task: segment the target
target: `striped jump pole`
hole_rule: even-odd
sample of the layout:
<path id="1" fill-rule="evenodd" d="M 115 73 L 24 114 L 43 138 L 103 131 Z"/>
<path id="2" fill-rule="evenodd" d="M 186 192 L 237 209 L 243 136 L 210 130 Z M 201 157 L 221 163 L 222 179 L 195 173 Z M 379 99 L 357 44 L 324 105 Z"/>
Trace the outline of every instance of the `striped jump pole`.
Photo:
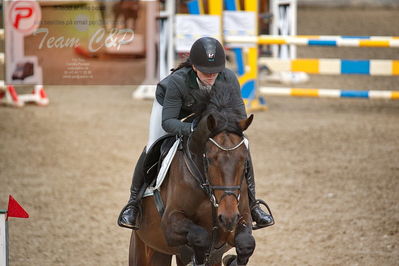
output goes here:
<path id="1" fill-rule="evenodd" d="M 299 36 L 290 36 L 268 35 L 260 35 L 258 36 L 226 36 L 225 40 L 233 46 L 236 44 L 252 44 L 254 43 L 266 45 L 286 45 L 311 46 L 320 46 L 343 47 L 394 47 L 399 48 L 399 37 L 393 37 L 375 36 L 376 38 L 344 38 L 341 36 L 334 38 L 316 38 L 307 38 Z M 370 36 L 364 36 L 367 37 L 372 37 Z"/>
<path id="2" fill-rule="evenodd" d="M 382 99 L 399 100 L 399 91 L 375 90 L 346 90 L 324 89 L 298 88 L 292 88 L 270 87 L 261 87 L 260 92 L 265 95 L 278 96 L 308 97 L 321 98 L 354 98 L 377 99 Z"/>
<path id="3" fill-rule="evenodd" d="M 268 58 L 263 57 L 259 59 L 258 63 L 267 67 L 276 72 L 282 71 L 303 72 L 314 74 L 326 74 L 339 75 L 354 74 L 376 76 L 395 76 L 399 75 L 399 60 L 356 60 L 334 59 L 290 59 Z"/>
<path id="4" fill-rule="evenodd" d="M 345 39 L 359 39 L 368 40 L 366 39 L 373 40 L 386 40 L 399 39 L 399 36 L 358 36 L 340 35 L 297 35 L 292 37 L 296 37 L 300 38 L 317 39 L 326 40 Z"/>

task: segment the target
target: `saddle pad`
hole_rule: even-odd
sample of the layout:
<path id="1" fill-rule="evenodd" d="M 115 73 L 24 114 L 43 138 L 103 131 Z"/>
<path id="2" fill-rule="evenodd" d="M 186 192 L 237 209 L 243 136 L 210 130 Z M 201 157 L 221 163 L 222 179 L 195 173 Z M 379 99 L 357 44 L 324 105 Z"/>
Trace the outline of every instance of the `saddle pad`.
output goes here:
<path id="1" fill-rule="evenodd" d="M 153 191 L 155 190 L 159 190 L 159 189 L 163 182 L 169 169 L 171 163 L 175 155 L 177 150 L 180 143 L 180 139 L 177 139 L 174 143 L 173 145 L 164 159 L 162 163 L 162 165 L 157 176 L 155 186 L 151 186 L 147 188 L 145 192 L 143 197 L 153 196 Z"/>

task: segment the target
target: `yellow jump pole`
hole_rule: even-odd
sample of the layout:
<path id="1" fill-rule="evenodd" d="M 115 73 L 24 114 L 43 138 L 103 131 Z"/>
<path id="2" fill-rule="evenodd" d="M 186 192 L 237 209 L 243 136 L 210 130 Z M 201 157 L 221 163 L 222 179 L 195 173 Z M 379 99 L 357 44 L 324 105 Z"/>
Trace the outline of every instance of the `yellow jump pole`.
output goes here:
<path id="1" fill-rule="evenodd" d="M 257 94 L 258 78 L 258 45 L 256 44 L 252 47 L 247 48 L 246 57 L 246 65 L 250 68 L 244 75 L 239 78 L 240 84 L 242 86 L 243 94 L 247 94 L 249 97 L 244 101 L 248 112 L 262 110 L 266 110 L 267 108 L 264 99 L 259 97 Z M 244 11 L 253 12 L 255 13 L 255 33 L 258 34 L 258 8 L 259 0 L 244 0 Z"/>

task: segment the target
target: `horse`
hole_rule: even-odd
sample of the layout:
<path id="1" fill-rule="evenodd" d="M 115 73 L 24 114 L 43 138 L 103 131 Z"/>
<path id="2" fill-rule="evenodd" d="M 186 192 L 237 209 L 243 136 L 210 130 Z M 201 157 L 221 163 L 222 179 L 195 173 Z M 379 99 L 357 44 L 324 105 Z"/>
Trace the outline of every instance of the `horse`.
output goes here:
<path id="1" fill-rule="evenodd" d="M 139 6 L 139 1 L 134 0 L 136 1 L 128 0 L 130 1 L 120 0 L 120 2 L 114 4 L 112 9 L 114 16 L 113 27 L 118 29 L 117 25 L 118 19 L 122 16 L 125 28 L 129 28 L 128 25 L 128 20 L 132 18 L 132 29 L 135 30 L 136 26 L 136 22 L 138 18 Z"/>
<path id="2" fill-rule="evenodd" d="M 250 212 L 247 186 L 244 176 L 246 169 L 246 163 L 249 153 L 243 133 L 250 125 L 253 119 L 253 114 L 246 118 L 240 117 L 238 110 L 231 100 L 230 93 L 222 90 L 219 94 L 211 95 L 204 100 L 196 128 L 189 137 L 184 138 L 181 143 L 181 149 L 177 151 L 169 169 L 168 175 L 160 188 L 159 194 L 164 207 L 159 212 L 153 197 L 147 197 L 142 200 L 142 205 L 140 229 L 132 232 L 129 251 L 129 266 L 162 266 L 171 265 L 172 256 L 176 255 L 177 266 L 182 266 L 191 263 L 195 265 L 222 265 L 222 260 L 225 265 L 246 265 L 255 248 L 255 240 L 252 234 L 252 220 Z M 222 255 L 234 246 L 237 256 L 226 256 Z"/>

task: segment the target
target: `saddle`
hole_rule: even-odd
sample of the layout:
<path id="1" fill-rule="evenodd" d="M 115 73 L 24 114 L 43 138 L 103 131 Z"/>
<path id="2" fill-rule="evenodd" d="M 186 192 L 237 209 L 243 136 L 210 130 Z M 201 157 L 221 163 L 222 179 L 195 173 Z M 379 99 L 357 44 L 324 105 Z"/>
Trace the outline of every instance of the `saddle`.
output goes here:
<path id="1" fill-rule="evenodd" d="M 150 184 L 154 181 L 158 174 L 160 168 L 164 159 L 173 145 L 176 140 L 176 135 L 168 134 L 160 138 L 151 146 L 149 151 L 148 151 L 144 161 L 144 170 L 146 174 L 145 183 Z"/>

